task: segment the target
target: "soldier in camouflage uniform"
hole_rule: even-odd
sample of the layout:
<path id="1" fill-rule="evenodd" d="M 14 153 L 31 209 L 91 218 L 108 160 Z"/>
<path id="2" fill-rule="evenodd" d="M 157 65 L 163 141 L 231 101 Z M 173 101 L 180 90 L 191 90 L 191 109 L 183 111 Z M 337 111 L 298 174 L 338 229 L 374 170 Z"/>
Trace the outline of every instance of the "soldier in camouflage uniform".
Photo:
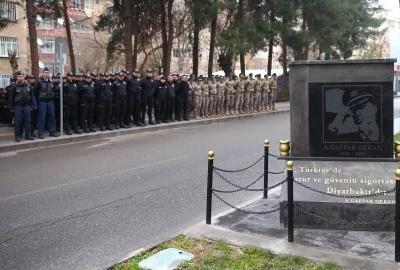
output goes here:
<path id="1" fill-rule="evenodd" d="M 275 72 L 270 79 L 269 81 L 270 95 L 268 99 L 269 101 L 269 110 L 275 111 L 275 103 L 277 95 L 277 76 Z"/>
<path id="2" fill-rule="evenodd" d="M 234 97 L 234 104 L 232 106 L 232 114 L 239 114 L 239 112 L 237 108 L 236 107 L 237 101 L 238 101 L 240 81 L 238 76 L 234 75 L 233 78 Z"/>
<path id="3" fill-rule="evenodd" d="M 243 108 L 245 113 L 249 113 L 249 107 L 250 97 L 250 93 L 249 89 L 250 81 L 248 77 L 246 75 L 244 78 L 244 89 L 245 87 L 244 95 Z"/>
<path id="4" fill-rule="evenodd" d="M 249 92 L 249 101 L 248 105 L 249 109 L 249 113 L 253 113 L 254 107 L 253 109 L 254 103 L 254 87 L 255 81 L 251 72 L 249 75 L 248 85 L 247 83 L 247 88 Z"/>
<path id="5" fill-rule="evenodd" d="M 268 75 L 264 75 L 264 79 L 262 80 L 262 84 L 261 101 L 261 109 L 262 111 L 266 111 L 268 107 L 268 99 L 269 91 Z"/>
<path id="6" fill-rule="evenodd" d="M 232 77 L 230 77 L 230 78 L 226 80 L 226 101 L 225 105 L 226 115 L 230 115 L 233 114 L 234 106 L 234 95 L 235 89 L 234 91 Z"/>
<path id="7" fill-rule="evenodd" d="M 237 94 L 235 102 L 235 111 L 238 113 L 242 114 L 244 113 L 243 108 L 244 110 L 244 100 L 245 84 L 245 80 L 243 76 L 240 76 L 238 81 L 238 85 Z"/>
<path id="8" fill-rule="evenodd" d="M 209 116 L 208 108 L 209 106 L 209 89 L 208 82 L 207 78 L 203 78 L 202 84 L 200 85 L 201 87 L 202 97 L 201 116 L 201 117 L 205 118 L 208 118 Z"/>
<path id="9" fill-rule="evenodd" d="M 217 113 L 219 116 L 223 116 L 225 112 L 224 113 L 225 95 L 225 85 L 223 76 L 220 77 L 219 76 L 216 84 L 217 90 L 217 106 L 216 104 L 217 109 Z"/>
<path id="10" fill-rule="evenodd" d="M 216 114 L 217 95 L 217 90 L 215 80 L 213 77 L 209 80 L 209 114 L 210 112 L 211 116 L 215 116 Z"/>
<path id="11" fill-rule="evenodd" d="M 197 80 L 193 80 L 192 84 L 193 98 L 194 103 L 193 106 L 193 117 L 196 119 L 200 119 L 201 108 L 202 102 L 202 95 L 201 88 L 199 84 L 199 82 L 200 84 L 202 79 L 200 78 Z"/>
<path id="12" fill-rule="evenodd" d="M 261 74 L 258 74 L 254 77 L 256 77 L 254 84 L 254 98 L 253 111 L 256 112 L 254 111 L 260 112 L 261 110 L 261 95 L 262 87 Z"/>

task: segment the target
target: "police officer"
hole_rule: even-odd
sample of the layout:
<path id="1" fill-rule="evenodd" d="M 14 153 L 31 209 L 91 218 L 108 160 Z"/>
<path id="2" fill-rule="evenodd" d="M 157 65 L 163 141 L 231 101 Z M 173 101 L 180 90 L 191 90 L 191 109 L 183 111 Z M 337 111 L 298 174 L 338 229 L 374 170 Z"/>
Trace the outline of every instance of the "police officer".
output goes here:
<path id="1" fill-rule="evenodd" d="M 14 118 L 15 124 L 14 129 L 15 141 L 20 143 L 21 137 L 21 128 L 23 122 L 25 125 L 25 139 L 30 140 L 34 139 L 31 135 L 31 126 L 30 128 L 31 120 L 31 111 L 34 105 L 33 103 L 34 97 L 33 92 L 33 88 L 25 80 L 25 74 L 21 71 L 17 71 L 17 82 L 10 87 L 10 91 L 8 95 L 9 100 L 8 104 L 10 108 L 10 111 L 14 113 Z"/>
<path id="2" fill-rule="evenodd" d="M 176 84 L 173 80 L 173 76 L 171 75 L 169 75 L 167 79 L 167 114 L 167 122 L 175 122 L 174 117 L 173 119 L 173 114 L 175 110 L 175 88 Z"/>
<path id="3" fill-rule="evenodd" d="M 58 133 L 60 130 L 60 75 L 59 73 L 57 74 L 52 76 L 53 83 L 54 101 L 53 99 L 54 105 L 55 115 L 56 129 Z"/>
<path id="4" fill-rule="evenodd" d="M 49 136 L 53 137 L 57 137 L 56 132 L 55 114 L 54 105 L 53 98 L 54 100 L 53 84 L 50 78 L 50 70 L 46 67 L 43 71 L 43 76 L 39 79 L 38 90 L 38 107 L 39 111 L 38 124 L 38 139 L 44 139 L 43 135 L 47 118 L 48 122 Z"/>
<path id="5" fill-rule="evenodd" d="M 83 77 L 83 81 L 78 86 L 78 90 L 80 101 L 80 117 L 81 127 L 84 133 L 95 132 L 93 125 L 93 120 L 95 105 L 95 95 L 92 83 L 90 74 L 85 74 Z"/>
<path id="6" fill-rule="evenodd" d="M 27 76 L 28 80 L 28 83 L 33 87 L 34 99 L 34 106 L 32 111 L 31 109 L 31 135 L 32 137 L 36 137 L 35 130 L 37 129 L 38 121 L 38 114 L 37 101 L 39 84 L 38 81 L 34 75 L 29 75 Z"/>
<path id="7" fill-rule="evenodd" d="M 113 98 L 114 104 L 115 109 L 114 118 L 115 129 L 119 129 L 120 127 L 125 128 L 129 127 L 124 124 L 125 120 L 125 113 L 127 105 L 127 83 L 124 78 L 124 73 L 120 72 L 117 77 L 117 79 L 113 84 L 113 88 L 112 88 L 114 96 Z"/>
<path id="8" fill-rule="evenodd" d="M 187 77 L 186 75 L 182 75 L 181 80 L 178 84 L 176 88 L 176 99 L 177 102 L 176 107 L 177 107 L 175 119 L 179 121 L 182 121 L 182 114 L 183 116 L 183 120 L 188 121 L 189 121 L 188 114 L 188 103 L 189 85 L 187 81 Z"/>
<path id="9" fill-rule="evenodd" d="M 108 72 L 105 72 L 102 80 L 98 81 L 95 85 L 95 92 L 97 99 L 96 107 L 98 107 L 97 114 L 98 119 L 97 122 L 99 127 L 101 131 L 110 130 L 114 130 L 111 126 L 111 120 L 113 104 L 113 99 L 112 84 L 110 80 L 110 76 Z"/>
<path id="10" fill-rule="evenodd" d="M 140 115 L 141 111 L 141 105 L 142 99 L 141 101 L 142 89 L 142 81 L 140 77 L 140 73 L 138 69 L 134 69 L 130 78 L 126 79 L 126 86 L 127 98 L 125 118 L 125 123 L 123 127 L 130 127 L 131 118 L 133 118 L 134 125 L 139 126 L 145 126 L 144 117 L 142 122 L 140 121 L 141 117 Z"/>
<path id="11" fill-rule="evenodd" d="M 63 96 L 64 128 L 67 135 L 72 135 L 71 127 L 75 134 L 81 134 L 81 131 L 79 131 L 77 123 L 78 107 L 78 92 L 76 83 L 73 81 L 74 75 L 71 71 L 67 75 L 66 81 L 63 87 Z"/>
<path id="12" fill-rule="evenodd" d="M 168 90 L 166 78 L 163 76 L 161 76 L 159 81 L 156 85 L 154 93 L 155 105 L 155 119 L 157 124 L 166 123 L 167 123 L 166 106 L 167 108 L 167 94 Z"/>
<path id="13" fill-rule="evenodd" d="M 155 122 L 153 122 L 152 114 L 154 105 L 154 96 L 155 82 L 153 78 L 153 73 L 152 69 L 148 68 L 146 71 L 146 75 L 144 79 L 142 81 L 142 90 L 141 111 L 141 120 L 142 124 L 145 124 L 145 120 L 146 110 L 148 115 L 150 125 L 155 125 Z"/>

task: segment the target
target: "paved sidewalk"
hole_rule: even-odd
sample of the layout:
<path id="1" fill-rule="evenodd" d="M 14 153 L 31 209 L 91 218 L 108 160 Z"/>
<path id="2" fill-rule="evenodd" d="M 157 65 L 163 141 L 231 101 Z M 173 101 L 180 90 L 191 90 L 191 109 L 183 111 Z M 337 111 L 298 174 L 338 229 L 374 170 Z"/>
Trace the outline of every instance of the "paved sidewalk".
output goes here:
<path id="1" fill-rule="evenodd" d="M 376 232 L 308 229 L 294 229 L 294 243 L 288 243 L 287 238 L 287 229 L 282 227 L 279 220 L 279 211 L 271 214 L 256 215 L 235 210 L 225 212 L 212 218 L 212 225 L 206 225 L 204 221 L 187 229 L 184 234 L 190 237 L 209 239 L 215 241 L 223 241 L 236 246 L 251 246 L 268 249 L 277 254 L 287 254 L 303 256 L 313 260 L 325 262 L 332 261 L 347 269 L 380 270 L 400 269 L 400 264 L 394 262 L 394 232 Z M 237 206 L 248 211 L 262 212 L 278 208 L 280 189 L 276 189 L 274 193 L 270 194 L 268 199 L 258 198 L 244 206 Z"/>
<path id="2" fill-rule="evenodd" d="M 66 135 L 55 137 L 48 137 L 48 133 L 45 133 L 45 139 L 41 140 L 36 138 L 34 141 L 28 141 L 23 139 L 18 143 L 14 141 L 13 128 L 7 127 L 0 127 L 0 152 L 7 152 L 39 147 L 51 146 L 69 143 L 85 141 L 103 138 L 113 137 L 121 135 L 131 134 L 154 131 L 155 130 L 160 130 L 176 128 L 186 126 L 205 125 L 213 123 L 224 122 L 236 119 L 243 119 L 252 118 L 267 114 L 287 113 L 290 106 L 289 102 L 281 102 L 276 104 L 277 111 L 273 112 L 263 112 L 251 114 L 236 115 L 201 119 L 199 120 L 194 120 L 177 122 L 143 127 L 134 127 L 127 129 L 122 129 L 110 131 L 98 131 L 94 133 Z"/>

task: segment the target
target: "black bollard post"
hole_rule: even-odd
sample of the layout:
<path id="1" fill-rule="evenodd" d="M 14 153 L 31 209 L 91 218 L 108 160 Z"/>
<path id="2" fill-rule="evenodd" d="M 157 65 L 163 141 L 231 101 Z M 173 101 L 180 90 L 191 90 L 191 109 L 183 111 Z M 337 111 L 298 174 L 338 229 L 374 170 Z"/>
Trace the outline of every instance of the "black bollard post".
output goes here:
<path id="1" fill-rule="evenodd" d="M 293 180 L 294 182 L 293 175 L 293 162 L 289 161 L 287 163 L 287 175 L 288 179 L 287 184 L 288 189 L 287 187 L 288 209 L 288 242 L 292 242 L 294 241 L 293 220 L 294 207 L 293 200 Z"/>
<path id="2" fill-rule="evenodd" d="M 268 198 L 268 171 L 269 163 L 268 165 L 269 155 L 269 140 L 265 140 L 264 143 L 264 193 L 263 197 L 264 199 Z"/>
<path id="3" fill-rule="evenodd" d="M 400 169 L 397 169 L 395 173 L 396 179 L 396 198 L 395 207 L 395 260 L 396 262 L 400 262 Z"/>
<path id="4" fill-rule="evenodd" d="M 212 200 L 212 196 L 213 176 L 213 169 L 214 153 L 213 151 L 209 151 L 208 154 L 208 169 L 207 188 L 207 197 L 206 216 L 206 224 L 211 224 L 211 218 Z"/>

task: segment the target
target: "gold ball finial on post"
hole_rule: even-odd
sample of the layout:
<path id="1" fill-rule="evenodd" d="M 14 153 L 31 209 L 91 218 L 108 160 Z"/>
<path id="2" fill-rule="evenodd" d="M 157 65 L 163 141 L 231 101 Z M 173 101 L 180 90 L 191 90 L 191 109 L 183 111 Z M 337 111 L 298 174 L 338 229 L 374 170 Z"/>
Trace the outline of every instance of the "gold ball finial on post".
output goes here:
<path id="1" fill-rule="evenodd" d="M 400 158 L 400 141 L 395 141 L 394 144 L 394 148 L 395 158 Z"/>
<path id="2" fill-rule="evenodd" d="M 288 140 L 280 140 L 279 151 L 280 149 L 280 156 L 283 157 L 289 156 L 290 150 L 290 141 Z"/>
<path id="3" fill-rule="evenodd" d="M 214 151 L 209 151 L 208 154 L 208 158 L 209 160 L 213 160 L 215 155 Z"/>
<path id="4" fill-rule="evenodd" d="M 398 181 L 400 181 L 400 169 L 398 169 L 400 168 L 396 169 L 395 174 L 397 182 Z"/>
<path id="5" fill-rule="evenodd" d="M 269 140 L 264 140 L 264 147 L 268 147 L 269 145 Z"/>
<path id="6" fill-rule="evenodd" d="M 291 161 L 287 161 L 286 166 L 287 166 L 287 170 L 291 170 L 292 172 L 294 165 L 295 164 Z"/>

